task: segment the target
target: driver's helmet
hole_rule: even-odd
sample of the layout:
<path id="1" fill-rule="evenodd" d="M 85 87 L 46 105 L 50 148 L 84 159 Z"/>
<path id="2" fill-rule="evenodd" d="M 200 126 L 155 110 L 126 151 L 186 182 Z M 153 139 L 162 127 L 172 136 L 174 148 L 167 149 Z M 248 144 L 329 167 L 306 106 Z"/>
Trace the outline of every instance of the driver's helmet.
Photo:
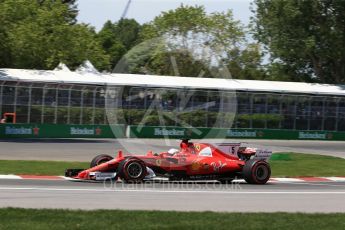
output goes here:
<path id="1" fill-rule="evenodd" d="M 170 155 L 174 155 L 180 152 L 178 151 L 180 150 L 172 148 L 168 150 L 168 152 Z"/>
<path id="2" fill-rule="evenodd" d="M 181 151 L 182 150 L 184 150 L 188 148 L 190 143 L 189 144 L 189 140 L 187 139 L 183 139 L 180 144 Z"/>

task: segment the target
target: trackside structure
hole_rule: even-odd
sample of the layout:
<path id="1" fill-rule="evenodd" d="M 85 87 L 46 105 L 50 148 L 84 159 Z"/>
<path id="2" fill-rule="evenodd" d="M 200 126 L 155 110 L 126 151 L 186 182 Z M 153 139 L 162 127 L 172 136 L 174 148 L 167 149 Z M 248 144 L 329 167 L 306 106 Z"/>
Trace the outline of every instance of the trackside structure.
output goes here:
<path id="1" fill-rule="evenodd" d="M 120 104 L 123 118 L 118 123 L 132 125 L 163 126 L 157 114 L 146 114 L 153 104 L 168 118 L 164 123 L 165 126 L 179 127 L 182 120 L 192 126 L 208 128 L 257 129 L 320 131 L 330 131 L 337 132 L 345 131 L 345 85 L 310 84 L 306 83 L 246 80 L 203 78 L 123 74 L 106 74 L 94 72 L 72 72 L 67 70 L 51 71 L 8 69 L 0 69 L 0 113 L 17 113 L 17 123 L 24 124 L 79 125 L 109 125 L 106 113 L 106 98 L 110 96 Z M 233 121 L 230 128 L 226 120 L 221 121 L 216 118 L 220 112 L 226 117 L 231 115 Z M 181 100 L 181 95 L 189 95 L 187 104 Z M 223 95 L 230 95 L 236 100 L 223 100 Z M 144 114 L 151 115 L 149 119 L 143 122 Z M 180 119 L 170 119 L 176 116 Z"/>

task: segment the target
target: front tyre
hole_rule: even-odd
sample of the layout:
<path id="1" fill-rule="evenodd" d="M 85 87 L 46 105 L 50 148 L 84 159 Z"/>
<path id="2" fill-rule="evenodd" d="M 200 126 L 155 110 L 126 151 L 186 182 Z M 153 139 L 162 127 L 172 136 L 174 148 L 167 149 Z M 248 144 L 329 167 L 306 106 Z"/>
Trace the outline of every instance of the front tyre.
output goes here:
<path id="1" fill-rule="evenodd" d="M 119 177 L 128 183 L 137 183 L 142 182 L 147 174 L 147 171 L 145 162 L 135 157 L 132 157 L 128 158 L 124 159 L 126 160 L 121 161 L 119 165 L 117 170 Z"/>
<path id="2" fill-rule="evenodd" d="M 266 183 L 269 179 L 271 175 L 271 170 L 269 165 L 266 161 L 260 160 L 256 160 L 252 159 L 252 160 L 247 161 L 244 167 L 243 168 L 243 176 L 246 182 L 250 184 L 266 184 Z"/>

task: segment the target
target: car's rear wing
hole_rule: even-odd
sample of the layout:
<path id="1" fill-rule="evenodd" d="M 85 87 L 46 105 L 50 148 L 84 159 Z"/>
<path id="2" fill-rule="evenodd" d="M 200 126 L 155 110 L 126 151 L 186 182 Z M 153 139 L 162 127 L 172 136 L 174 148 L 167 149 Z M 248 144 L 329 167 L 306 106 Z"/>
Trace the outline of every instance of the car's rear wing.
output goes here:
<path id="1" fill-rule="evenodd" d="M 242 148 L 248 148 L 245 146 L 241 146 L 245 143 L 236 142 L 234 143 L 224 143 L 214 144 L 215 146 L 223 152 L 227 154 L 238 156 L 238 151 Z M 273 151 L 265 149 L 260 149 L 254 148 L 255 152 L 254 158 L 260 160 L 260 159 L 263 160 L 267 161 L 271 156 Z"/>
<path id="2" fill-rule="evenodd" d="M 242 143 L 220 143 L 218 144 L 214 144 L 218 149 L 227 154 L 236 155 L 237 157 L 237 153 L 240 148 Z"/>
<path id="3" fill-rule="evenodd" d="M 259 160 L 261 160 L 268 161 L 272 154 L 272 151 L 271 150 L 261 149 L 256 149 L 256 153 L 255 154 L 254 159 Z"/>

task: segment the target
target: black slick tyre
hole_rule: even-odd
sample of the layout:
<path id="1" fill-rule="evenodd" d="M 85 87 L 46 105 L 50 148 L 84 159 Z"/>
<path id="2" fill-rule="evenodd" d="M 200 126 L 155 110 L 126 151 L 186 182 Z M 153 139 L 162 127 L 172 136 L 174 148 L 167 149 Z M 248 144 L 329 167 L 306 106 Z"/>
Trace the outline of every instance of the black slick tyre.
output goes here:
<path id="1" fill-rule="evenodd" d="M 266 161 L 253 159 L 248 161 L 247 161 L 244 167 L 243 168 L 243 176 L 246 182 L 250 184 L 266 184 L 269 179 L 271 175 L 271 170 L 269 165 Z"/>
<path id="2" fill-rule="evenodd" d="M 123 180 L 128 183 L 138 183 L 142 182 L 147 174 L 147 171 L 145 162 L 135 157 L 129 157 L 120 162 L 117 171 L 119 177 Z"/>

